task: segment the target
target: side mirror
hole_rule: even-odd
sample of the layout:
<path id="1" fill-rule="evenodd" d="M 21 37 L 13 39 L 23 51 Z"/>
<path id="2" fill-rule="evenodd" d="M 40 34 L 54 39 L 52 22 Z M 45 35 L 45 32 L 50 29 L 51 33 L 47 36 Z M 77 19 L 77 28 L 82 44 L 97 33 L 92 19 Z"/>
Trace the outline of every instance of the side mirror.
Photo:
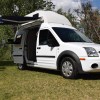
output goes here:
<path id="1" fill-rule="evenodd" d="M 8 44 L 14 44 L 14 40 L 12 39 L 8 39 Z"/>
<path id="2" fill-rule="evenodd" d="M 47 46 L 54 47 L 59 46 L 58 42 L 56 40 L 50 39 L 51 40 L 48 40 L 47 44 L 49 45 Z"/>
<path id="3" fill-rule="evenodd" d="M 53 42 L 50 40 L 47 41 L 48 46 L 53 47 Z"/>

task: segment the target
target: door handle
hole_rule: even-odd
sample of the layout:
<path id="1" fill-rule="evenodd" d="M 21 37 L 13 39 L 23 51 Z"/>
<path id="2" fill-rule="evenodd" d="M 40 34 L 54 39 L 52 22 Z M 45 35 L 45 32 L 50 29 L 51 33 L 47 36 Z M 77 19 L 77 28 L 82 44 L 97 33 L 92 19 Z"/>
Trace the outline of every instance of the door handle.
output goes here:
<path id="1" fill-rule="evenodd" d="M 41 49 L 41 47 L 37 47 L 37 49 Z"/>

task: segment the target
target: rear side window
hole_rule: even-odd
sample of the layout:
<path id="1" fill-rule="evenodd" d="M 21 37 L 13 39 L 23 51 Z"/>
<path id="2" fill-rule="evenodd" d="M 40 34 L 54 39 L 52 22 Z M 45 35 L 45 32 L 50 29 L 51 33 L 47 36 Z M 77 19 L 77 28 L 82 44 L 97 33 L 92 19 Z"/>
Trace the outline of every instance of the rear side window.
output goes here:
<path id="1" fill-rule="evenodd" d="M 22 35 L 17 35 L 14 42 L 16 44 L 20 44 L 21 43 Z"/>

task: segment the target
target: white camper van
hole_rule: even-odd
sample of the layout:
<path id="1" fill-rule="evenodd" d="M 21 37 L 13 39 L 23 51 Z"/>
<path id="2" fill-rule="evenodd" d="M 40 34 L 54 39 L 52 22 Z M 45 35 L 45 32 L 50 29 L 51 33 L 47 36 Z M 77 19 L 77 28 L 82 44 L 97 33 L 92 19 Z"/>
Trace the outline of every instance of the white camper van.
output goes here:
<path id="1" fill-rule="evenodd" d="M 49 69 L 60 70 L 64 78 L 75 78 L 79 73 L 86 72 L 99 72 L 100 70 L 100 45 L 98 44 L 93 43 L 92 41 L 83 34 L 78 31 L 77 29 L 72 26 L 68 19 L 63 16 L 51 11 L 36 11 L 26 16 L 31 17 L 37 14 L 39 18 L 33 21 L 23 24 L 19 27 L 17 31 L 14 39 L 13 50 L 13 55 L 14 63 L 18 64 L 18 68 L 22 70 L 26 68 L 28 66 L 33 67 L 37 67 Z"/>

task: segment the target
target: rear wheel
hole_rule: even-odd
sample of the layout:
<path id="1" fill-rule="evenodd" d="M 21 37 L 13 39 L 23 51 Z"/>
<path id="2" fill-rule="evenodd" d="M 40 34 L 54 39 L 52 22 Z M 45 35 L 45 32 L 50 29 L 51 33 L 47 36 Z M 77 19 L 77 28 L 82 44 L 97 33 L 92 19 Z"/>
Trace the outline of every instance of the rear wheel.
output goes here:
<path id="1" fill-rule="evenodd" d="M 18 64 L 18 68 L 19 70 L 23 70 L 27 69 L 27 67 L 26 63 L 22 64 Z"/>
<path id="2" fill-rule="evenodd" d="M 27 69 L 27 65 L 26 62 L 25 57 L 23 57 L 24 61 L 23 60 L 23 64 L 18 64 L 18 69 L 21 70 L 26 70 Z"/>
<path id="3" fill-rule="evenodd" d="M 62 59 L 61 63 L 60 67 L 61 65 L 61 73 L 64 78 L 67 78 L 72 79 L 76 78 L 78 73 L 76 63 L 73 59 L 69 57 L 66 57 Z"/>

